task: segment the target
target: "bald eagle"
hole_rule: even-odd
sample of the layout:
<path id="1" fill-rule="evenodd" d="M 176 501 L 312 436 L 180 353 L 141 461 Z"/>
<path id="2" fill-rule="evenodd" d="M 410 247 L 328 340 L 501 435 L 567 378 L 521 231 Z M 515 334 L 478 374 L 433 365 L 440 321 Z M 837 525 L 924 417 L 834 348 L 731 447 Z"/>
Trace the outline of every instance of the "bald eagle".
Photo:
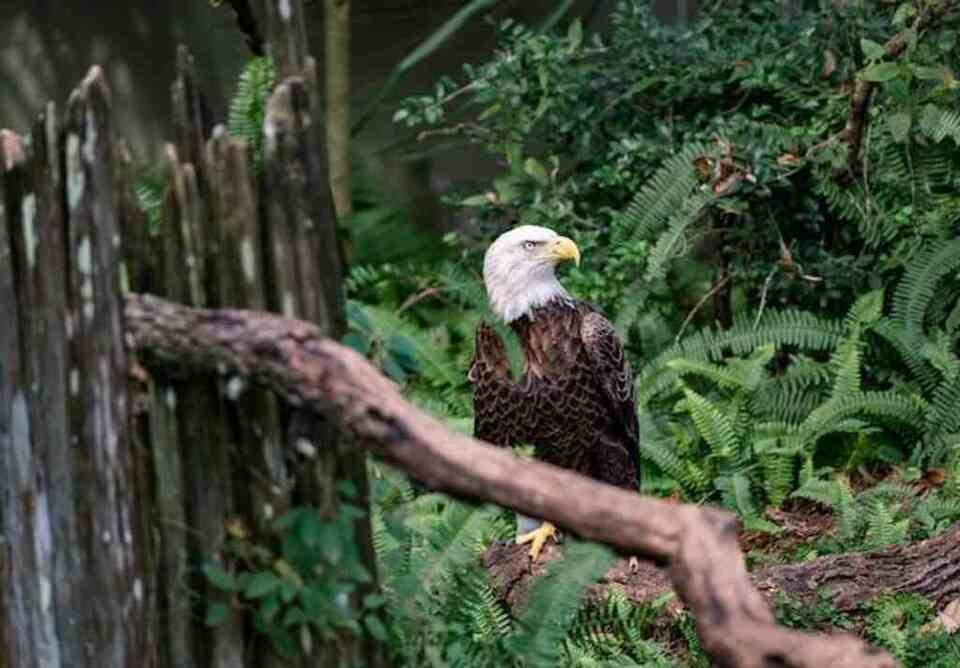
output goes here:
<path id="1" fill-rule="evenodd" d="M 523 352 L 523 373 L 518 382 L 512 379 L 503 342 L 490 325 L 482 321 L 476 330 L 475 353 L 468 376 L 473 388 L 475 437 L 500 446 L 531 444 L 538 459 L 626 489 L 637 490 L 639 474 L 638 431 L 632 372 L 615 329 L 607 319 L 587 303 L 573 299 L 554 275 L 557 264 L 568 260 L 579 264 L 580 251 L 573 241 L 541 226 L 519 226 L 499 236 L 486 252 L 483 271 L 485 288 L 493 313 L 517 333 Z M 538 529 L 525 534 L 518 529 L 517 543 L 531 543 L 530 556 L 535 561 L 548 538 L 557 539 L 556 527 L 544 521 Z"/>

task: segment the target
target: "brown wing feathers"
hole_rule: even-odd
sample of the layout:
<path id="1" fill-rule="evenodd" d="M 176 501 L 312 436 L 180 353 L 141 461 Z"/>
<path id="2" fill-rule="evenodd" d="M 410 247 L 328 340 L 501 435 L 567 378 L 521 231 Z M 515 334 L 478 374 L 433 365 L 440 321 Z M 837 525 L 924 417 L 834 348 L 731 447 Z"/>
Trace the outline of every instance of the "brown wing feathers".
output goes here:
<path id="1" fill-rule="evenodd" d="M 611 484 L 636 489 L 638 478 L 637 424 L 634 404 L 632 374 L 615 331 L 609 321 L 586 304 L 561 301 L 546 306 L 512 324 L 524 348 L 524 374 L 518 383 L 512 380 L 502 341 L 492 328 L 483 323 L 477 328 L 475 357 L 469 374 L 474 389 L 475 436 L 497 445 L 534 444 L 537 458 L 587 474 Z"/>

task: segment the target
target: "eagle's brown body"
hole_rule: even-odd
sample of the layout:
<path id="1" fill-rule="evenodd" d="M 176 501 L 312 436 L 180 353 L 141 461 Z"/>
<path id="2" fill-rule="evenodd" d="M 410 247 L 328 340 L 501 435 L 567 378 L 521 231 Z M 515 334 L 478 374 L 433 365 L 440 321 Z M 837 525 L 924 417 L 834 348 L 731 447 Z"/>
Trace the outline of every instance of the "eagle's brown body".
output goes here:
<path id="1" fill-rule="evenodd" d="M 538 459 L 579 472 L 610 484 L 635 490 L 638 485 L 638 428 L 635 410 L 632 373 L 614 329 L 608 320 L 585 303 L 559 298 L 512 322 L 511 326 L 519 337 L 524 355 L 523 375 L 518 382 L 511 379 L 503 343 L 491 327 L 482 322 L 477 330 L 475 355 L 469 376 L 473 386 L 476 437 L 498 445 L 533 444 Z"/>

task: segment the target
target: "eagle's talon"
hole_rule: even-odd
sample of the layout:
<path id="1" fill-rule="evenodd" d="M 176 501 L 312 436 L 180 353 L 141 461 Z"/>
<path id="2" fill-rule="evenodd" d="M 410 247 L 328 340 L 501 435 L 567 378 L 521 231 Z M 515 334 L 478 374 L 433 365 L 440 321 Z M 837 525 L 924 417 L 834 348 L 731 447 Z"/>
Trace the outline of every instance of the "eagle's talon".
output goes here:
<path id="1" fill-rule="evenodd" d="M 532 563 L 536 562 L 542 550 L 548 539 L 553 538 L 556 542 L 560 542 L 560 535 L 556 527 L 551 522 L 543 522 L 540 527 L 526 534 L 521 535 L 516 538 L 516 543 L 521 544 L 532 543 L 529 552 L 529 556 Z"/>

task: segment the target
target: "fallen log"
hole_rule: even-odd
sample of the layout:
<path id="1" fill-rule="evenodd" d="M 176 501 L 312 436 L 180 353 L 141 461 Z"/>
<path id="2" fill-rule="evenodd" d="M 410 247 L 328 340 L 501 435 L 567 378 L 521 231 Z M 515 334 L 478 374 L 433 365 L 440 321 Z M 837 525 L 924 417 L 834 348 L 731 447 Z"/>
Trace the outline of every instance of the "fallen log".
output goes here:
<path id="1" fill-rule="evenodd" d="M 129 343 L 146 366 L 244 376 L 271 389 L 291 403 L 339 419 L 360 446 L 431 487 L 464 499 L 490 501 L 531 516 L 544 518 L 584 538 L 604 543 L 619 551 L 667 563 L 672 587 L 694 616 L 702 646 L 719 666 L 746 668 L 768 667 L 812 668 L 823 666 L 877 668 L 897 666 L 893 658 L 848 634 L 825 635 L 799 632 L 778 626 L 766 601 L 751 581 L 737 543 L 735 516 L 723 511 L 646 498 L 537 461 L 522 460 L 508 451 L 451 432 L 439 422 L 405 402 L 397 388 L 359 354 L 322 336 L 319 329 L 309 323 L 260 312 L 190 308 L 149 296 L 131 294 L 126 297 L 125 316 Z"/>
<path id="2" fill-rule="evenodd" d="M 960 596 L 960 522 L 941 534 L 911 545 L 897 545 L 869 552 L 829 555 L 806 562 L 765 568 L 751 574 L 750 580 L 771 606 L 783 595 L 799 604 L 814 607 L 824 600 L 841 612 L 854 612 L 876 597 L 885 594 L 919 594 L 931 600 L 939 610 Z M 547 546 L 538 562 L 532 567 L 528 564 L 527 547 L 513 544 L 493 544 L 483 555 L 483 564 L 489 574 L 498 598 L 512 611 L 523 605 L 525 593 L 532 582 L 543 573 L 550 562 L 561 555 L 562 549 L 552 545 Z M 631 602 L 643 604 L 671 591 L 669 571 L 649 561 L 641 562 L 637 571 L 631 571 L 624 559 L 610 569 L 593 593 L 601 598 L 608 587 L 618 587 Z"/>

